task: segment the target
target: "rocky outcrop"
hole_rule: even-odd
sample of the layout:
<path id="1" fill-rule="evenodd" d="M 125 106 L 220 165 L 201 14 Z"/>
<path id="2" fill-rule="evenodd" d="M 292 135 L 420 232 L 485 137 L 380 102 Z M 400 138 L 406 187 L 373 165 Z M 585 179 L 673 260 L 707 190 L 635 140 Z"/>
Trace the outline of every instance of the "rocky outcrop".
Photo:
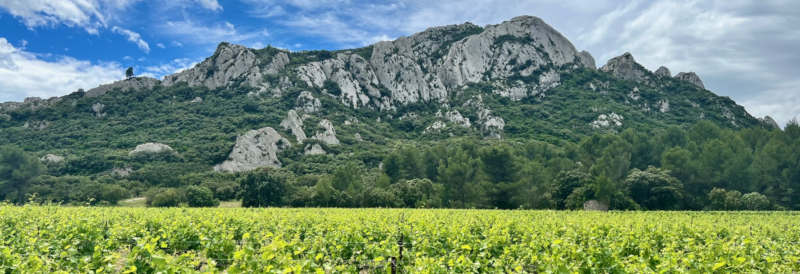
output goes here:
<path id="1" fill-rule="evenodd" d="M 585 68 L 594 69 L 596 69 L 596 64 L 595 60 L 591 54 L 587 51 L 584 50 L 579 53 L 578 56 L 580 63 L 582 63 Z"/>
<path id="2" fill-rule="evenodd" d="M 452 123 L 453 123 L 465 128 L 470 128 L 472 124 L 470 120 L 462 115 L 458 110 L 449 110 L 451 111 L 448 111 L 443 115 L 442 116 L 441 111 L 437 112 L 436 116 L 439 117 L 443 117 Z"/>
<path id="3" fill-rule="evenodd" d="M 624 124 L 621 122 L 625 119 L 622 116 L 612 112 L 608 114 L 600 114 L 597 119 L 590 123 L 591 127 L 596 129 L 600 129 L 614 127 L 620 127 Z"/>
<path id="4" fill-rule="evenodd" d="M 325 155 L 326 151 L 324 150 L 320 144 L 308 144 L 304 149 L 304 154 L 307 155 Z"/>
<path id="5" fill-rule="evenodd" d="M 52 154 L 47 154 L 40 158 L 40 161 L 46 164 L 55 164 L 60 163 L 64 161 L 64 157 Z"/>
<path id="6" fill-rule="evenodd" d="M 226 161 L 214 167 L 215 171 L 235 172 L 248 171 L 263 167 L 273 167 L 277 168 L 282 165 L 278 158 L 277 154 L 290 145 L 289 141 L 283 137 L 271 127 L 266 127 L 256 130 L 252 130 L 238 137 L 232 151 Z"/>
<path id="7" fill-rule="evenodd" d="M 672 77 L 671 73 L 669 69 L 663 66 L 660 67 L 653 73 L 657 76 L 667 78 Z"/>
<path id="8" fill-rule="evenodd" d="M 764 116 L 763 118 L 759 118 L 759 121 L 766 127 L 770 129 L 780 129 L 780 127 L 779 125 L 772 117 L 768 116 Z"/>
<path id="9" fill-rule="evenodd" d="M 31 120 L 33 121 L 26 121 L 23 126 L 23 128 L 30 129 L 39 130 L 43 130 L 49 127 L 51 122 L 47 121 Z"/>
<path id="10" fill-rule="evenodd" d="M 625 80 L 637 82 L 642 82 L 646 80 L 648 70 L 636 62 L 632 55 L 628 51 L 622 55 L 611 59 L 602 67 L 601 66 L 600 71 L 607 72 L 618 78 Z"/>
<path id="11" fill-rule="evenodd" d="M 663 99 L 658 101 L 657 106 L 660 112 L 663 113 L 669 112 L 670 108 L 670 104 L 668 99 Z"/>
<path id="12" fill-rule="evenodd" d="M 104 108 L 105 110 L 105 105 L 101 103 L 98 102 L 98 103 L 93 104 L 91 108 L 97 118 L 101 118 L 106 116 L 106 113 L 103 112 Z"/>
<path id="13" fill-rule="evenodd" d="M 341 143 L 336 136 L 336 133 L 332 123 L 328 119 L 324 119 L 319 122 L 319 126 L 324 130 L 318 131 L 313 138 L 322 142 L 328 145 L 337 145 Z"/>
<path id="14" fill-rule="evenodd" d="M 693 72 L 680 72 L 675 76 L 675 80 L 676 79 L 688 82 L 698 87 L 705 89 L 703 82 L 697 74 Z"/>
<path id="15" fill-rule="evenodd" d="M 140 154 L 152 154 L 167 153 L 171 153 L 175 151 L 169 146 L 165 144 L 159 143 L 155 143 L 149 142 L 151 143 L 147 143 L 141 144 L 136 146 L 135 149 L 129 152 L 129 156 L 134 156 Z"/>
<path id="16" fill-rule="evenodd" d="M 286 52 L 280 51 L 270 58 L 270 62 L 267 63 L 257 56 L 255 50 L 239 45 L 227 43 L 220 43 L 213 55 L 194 67 L 175 74 L 164 77 L 162 84 L 166 86 L 170 86 L 180 82 L 185 82 L 190 86 L 204 86 L 210 89 L 225 87 L 236 82 L 240 81 L 244 84 L 254 87 L 263 87 L 265 74 L 275 74 L 282 69 L 288 64 L 289 60 Z"/>
<path id="17" fill-rule="evenodd" d="M 433 133 L 438 132 L 446 127 L 446 124 L 442 121 L 437 121 L 439 120 L 435 121 L 424 129 L 424 133 Z"/>
<path id="18" fill-rule="evenodd" d="M 479 123 L 481 124 L 484 135 L 495 138 L 501 138 L 505 125 L 505 121 L 500 117 L 492 115 L 490 110 L 486 109 L 482 109 L 478 114 Z"/>
<path id="19" fill-rule="evenodd" d="M 295 110 L 291 110 L 287 113 L 287 117 L 279 124 L 286 130 L 289 130 L 295 137 L 298 143 L 302 143 L 307 137 L 304 132 L 302 126 L 303 128 L 303 119 L 299 116 Z"/>
<path id="20" fill-rule="evenodd" d="M 299 95 L 296 100 L 296 107 L 300 109 L 305 113 L 314 113 L 319 111 L 321 107 L 321 103 L 319 99 L 315 98 L 311 92 L 307 91 L 302 91 Z"/>
<path id="21" fill-rule="evenodd" d="M 109 84 L 105 84 L 89 90 L 85 92 L 85 97 L 94 97 L 103 95 L 110 91 L 117 89 L 122 91 L 137 90 L 142 90 L 151 89 L 162 82 L 154 78 L 146 77 L 135 77 L 128 79 L 120 80 Z"/>

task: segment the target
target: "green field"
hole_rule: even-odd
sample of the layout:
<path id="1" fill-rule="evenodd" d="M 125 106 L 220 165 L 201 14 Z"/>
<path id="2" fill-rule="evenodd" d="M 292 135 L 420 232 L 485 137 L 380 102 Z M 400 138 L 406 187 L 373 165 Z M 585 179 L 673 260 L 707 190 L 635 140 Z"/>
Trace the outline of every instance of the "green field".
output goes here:
<path id="1" fill-rule="evenodd" d="M 659 272 L 744 272 L 791 273 L 800 270 L 800 215 L 796 212 L 611 212 L 389 209 L 255 209 L 233 208 L 203 209 L 96 208 L 41 206 L 0 206 L 0 273 L 98 272 L 175 273 L 208 272 L 302 273 L 359 272 L 390 272 L 394 261 L 399 272 L 445 273 L 458 272 L 537 272 L 631 272 L 636 273 Z"/>

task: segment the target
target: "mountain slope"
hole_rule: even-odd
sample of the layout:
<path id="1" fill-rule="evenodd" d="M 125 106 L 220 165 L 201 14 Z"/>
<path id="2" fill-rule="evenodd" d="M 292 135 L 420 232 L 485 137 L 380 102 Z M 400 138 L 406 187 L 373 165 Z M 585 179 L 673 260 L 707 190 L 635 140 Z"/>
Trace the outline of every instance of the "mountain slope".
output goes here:
<path id="1" fill-rule="evenodd" d="M 630 54 L 622 54 L 597 70 L 590 53 L 577 51 L 566 38 L 537 17 L 521 16 L 499 24 L 480 27 L 469 23 L 434 28 L 406 37 L 351 50 L 291 52 L 270 47 L 258 50 L 222 42 L 213 55 L 194 67 L 159 80 L 141 77 L 123 80 L 87 91 L 45 100 L 31 98 L 22 103 L 0 103 L 0 142 L 18 145 L 41 156 L 51 154 L 67 157 L 62 174 L 98 174 L 126 170 L 142 170 L 151 166 L 151 160 L 131 153 L 137 145 L 154 141 L 171 146 L 177 159 L 169 161 L 178 174 L 213 170 L 241 171 L 263 166 L 283 166 L 288 161 L 313 161 L 321 157 L 346 158 L 355 153 L 381 154 L 387 144 L 406 141 L 440 140 L 459 136 L 536 139 L 556 144 L 573 141 L 599 131 L 619 132 L 627 128 L 646 130 L 707 120 L 731 129 L 762 125 L 728 97 L 720 97 L 705 89 L 695 73 L 680 73 L 673 78 L 667 69 L 652 73 L 638 64 Z"/>

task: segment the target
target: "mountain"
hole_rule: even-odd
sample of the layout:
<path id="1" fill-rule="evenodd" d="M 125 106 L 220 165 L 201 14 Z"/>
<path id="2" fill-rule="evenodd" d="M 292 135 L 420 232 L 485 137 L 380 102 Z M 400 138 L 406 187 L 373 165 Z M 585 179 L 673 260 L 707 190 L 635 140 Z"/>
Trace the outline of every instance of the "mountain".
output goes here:
<path id="1" fill-rule="evenodd" d="M 469 23 L 431 28 L 416 34 L 355 49 L 292 52 L 271 47 L 257 49 L 221 42 L 213 55 L 194 67 L 160 79 L 136 77 L 49 99 L 34 98 L 0 104 L 0 143 L 17 145 L 44 158 L 68 162 L 59 174 L 126 174 L 153 167 L 148 148 L 166 156 L 177 174 L 212 171 L 245 171 L 263 167 L 281 167 L 290 162 L 312 161 L 321 157 L 344 158 L 366 151 L 384 151 L 393 143 L 430 141 L 466 137 L 538 140 L 553 144 L 570 143 L 597 132 L 620 132 L 628 128 L 645 131 L 706 120 L 726 128 L 743 128 L 764 125 L 729 98 L 718 96 L 705 88 L 698 74 L 683 71 L 674 76 L 663 66 L 653 73 L 641 65 L 627 52 L 598 68 L 589 52 L 577 50 L 568 39 L 537 17 L 521 16 L 495 25 L 479 26 Z"/>

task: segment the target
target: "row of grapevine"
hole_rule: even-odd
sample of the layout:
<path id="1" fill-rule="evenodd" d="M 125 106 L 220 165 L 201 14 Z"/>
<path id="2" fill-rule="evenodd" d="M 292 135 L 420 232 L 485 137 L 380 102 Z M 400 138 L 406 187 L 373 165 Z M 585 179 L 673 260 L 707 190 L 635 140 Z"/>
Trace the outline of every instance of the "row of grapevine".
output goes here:
<path id="1" fill-rule="evenodd" d="M 789 273 L 800 270 L 800 216 L 793 212 L 586 212 L 467 210 L 369 209 L 195 209 L 95 208 L 41 206 L 0 206 L 0 273 L 102 273 L 192 273 L 196 272 L 273 273 L 390 272 L 393 256 L 399 271 L 419 273 L 575 272 L 638 273 L 680 271 L 711 273 L 748 272 Z"/>

